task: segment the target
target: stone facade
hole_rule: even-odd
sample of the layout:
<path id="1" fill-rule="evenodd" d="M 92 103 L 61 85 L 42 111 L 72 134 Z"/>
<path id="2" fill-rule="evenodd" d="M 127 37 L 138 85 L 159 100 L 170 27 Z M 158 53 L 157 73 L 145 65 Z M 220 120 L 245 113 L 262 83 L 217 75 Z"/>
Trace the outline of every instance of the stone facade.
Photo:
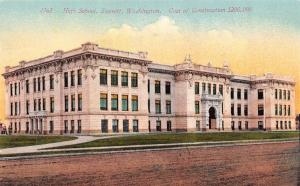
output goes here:
<path id="1" fill-rule="evenodd" d="M 77 48 L 66 52 L 59 50 L 46 57 L 27 62 L 22 60 L 18 66 L 5 68 L 4 76 L 6 85 L 5 94 L 5 104 L 7 120 L 12 133 L 71 134 L 96 134 L 105 133 L 175 131 L 228 131 L 251 130 L 295 130 L 295 83 L 293 79 L 286 77 L 279 77 L 269 73 L 262 76 L 239 76 L 232 73 L 229 67 L 225 64 L 222 68 L 196 64 L 188 57 L 182 63 L 171 66 L 155 63 L 147 59 L 147 52 L 134 53 L 103 48 L 93 43 L 88 42 Z"/>

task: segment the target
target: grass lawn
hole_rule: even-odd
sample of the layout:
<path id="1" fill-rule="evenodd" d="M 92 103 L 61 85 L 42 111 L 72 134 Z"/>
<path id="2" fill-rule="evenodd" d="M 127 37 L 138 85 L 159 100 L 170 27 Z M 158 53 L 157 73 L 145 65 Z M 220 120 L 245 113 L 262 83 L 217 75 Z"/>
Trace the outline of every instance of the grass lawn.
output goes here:
<path id="1" fill-rule="evenodd" d="M 76 137 L 64 136 L 8 136 L 4 135 L 6 136 L 0 136 L 0 148 L 4 148 L 17 147 L 35 145 L 44 144 L 58 142 L 76 139 Z"/>
<path id="2" fill-rule="evenodd" d="M 295 138 L 299 137 L 299 132 L 295 131 L 291 132 L 238 132 L 204 133 L 171 133 L 151 134 L 137 135 L 131 136 L 117 137 L 109 139 L 101 139 L 90 142 L 74 145 L 65 146 L 60 148 L 77 148 L 94 147 L 117 146 L 135 145 L 156 144 L 166 144 L 175 143 L 198 142 L 221 141 L 248 140 L 272 139 Z"/>

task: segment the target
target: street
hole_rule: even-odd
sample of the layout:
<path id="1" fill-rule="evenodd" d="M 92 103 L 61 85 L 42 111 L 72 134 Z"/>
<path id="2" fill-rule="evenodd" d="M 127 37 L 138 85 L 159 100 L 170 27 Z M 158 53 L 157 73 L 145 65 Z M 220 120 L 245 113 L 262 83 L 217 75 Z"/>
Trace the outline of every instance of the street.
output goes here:
<path id="1" fill-rule="evenodd" d="M 1 185 L 175 185 L 274 185 L 299 185 L 300 167 L 300 158 L 299 143 L 294 142 L 290 143 L 282 143 L 270 144 L 203 148 L 205 147 L 154 151 L 89 155 L 62 157 L 55 157 L 31 159 L 11 160 L 0 161 L 0 181 Z"/>

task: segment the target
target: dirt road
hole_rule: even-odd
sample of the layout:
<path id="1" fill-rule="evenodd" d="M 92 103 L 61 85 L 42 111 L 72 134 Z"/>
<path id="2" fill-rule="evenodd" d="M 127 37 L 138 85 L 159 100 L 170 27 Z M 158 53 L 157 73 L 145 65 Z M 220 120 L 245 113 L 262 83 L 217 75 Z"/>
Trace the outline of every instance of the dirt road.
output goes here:
<path id="1" fill-rule="evenodd" d="M 19 160 L 12 160 L 0 161 L 0 185 L 175 185 L 282 185 L 300 185 L 300 152 L 298 143 L 294 142 L 292 143 L 286 143 L 255 145 L 225 147 L 201 148 L 155 151 L 142 152 L 87 155 L 68 157 L 59 157 Z"/>

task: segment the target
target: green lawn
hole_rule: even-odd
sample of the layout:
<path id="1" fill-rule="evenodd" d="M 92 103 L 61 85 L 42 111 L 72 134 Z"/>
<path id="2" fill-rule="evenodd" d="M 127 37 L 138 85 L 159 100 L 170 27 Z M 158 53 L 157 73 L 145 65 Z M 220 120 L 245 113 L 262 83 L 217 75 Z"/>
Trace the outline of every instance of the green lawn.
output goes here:
<path id="1" fill-rule="evenodd" d="M 139 135 L 119 137 L 108 139 L 101 139 L 86 143 L 61 147 L 59 148 L 75 148 L 94 147 L 117 146 L 133 145 L 156 144 L 182 143 L 191 142 L 198 142 L 221 141 L 247 140 L 273 139 L 294 138 L 299 137 L 299 132 L 295 131 L 296 132 L 242 132 L 210 133 L 171 133 L 151 134 Z"/>
<path id="2" fill-rule="evenodd" d="M 17 147 L 35 145 L 44 144 L 58 142 L 76 139 L 76 137 L 64 136 L 8 136 L 4 135 L 6 136 L 0 136 L 0 148 L 4 148 Z"/>

